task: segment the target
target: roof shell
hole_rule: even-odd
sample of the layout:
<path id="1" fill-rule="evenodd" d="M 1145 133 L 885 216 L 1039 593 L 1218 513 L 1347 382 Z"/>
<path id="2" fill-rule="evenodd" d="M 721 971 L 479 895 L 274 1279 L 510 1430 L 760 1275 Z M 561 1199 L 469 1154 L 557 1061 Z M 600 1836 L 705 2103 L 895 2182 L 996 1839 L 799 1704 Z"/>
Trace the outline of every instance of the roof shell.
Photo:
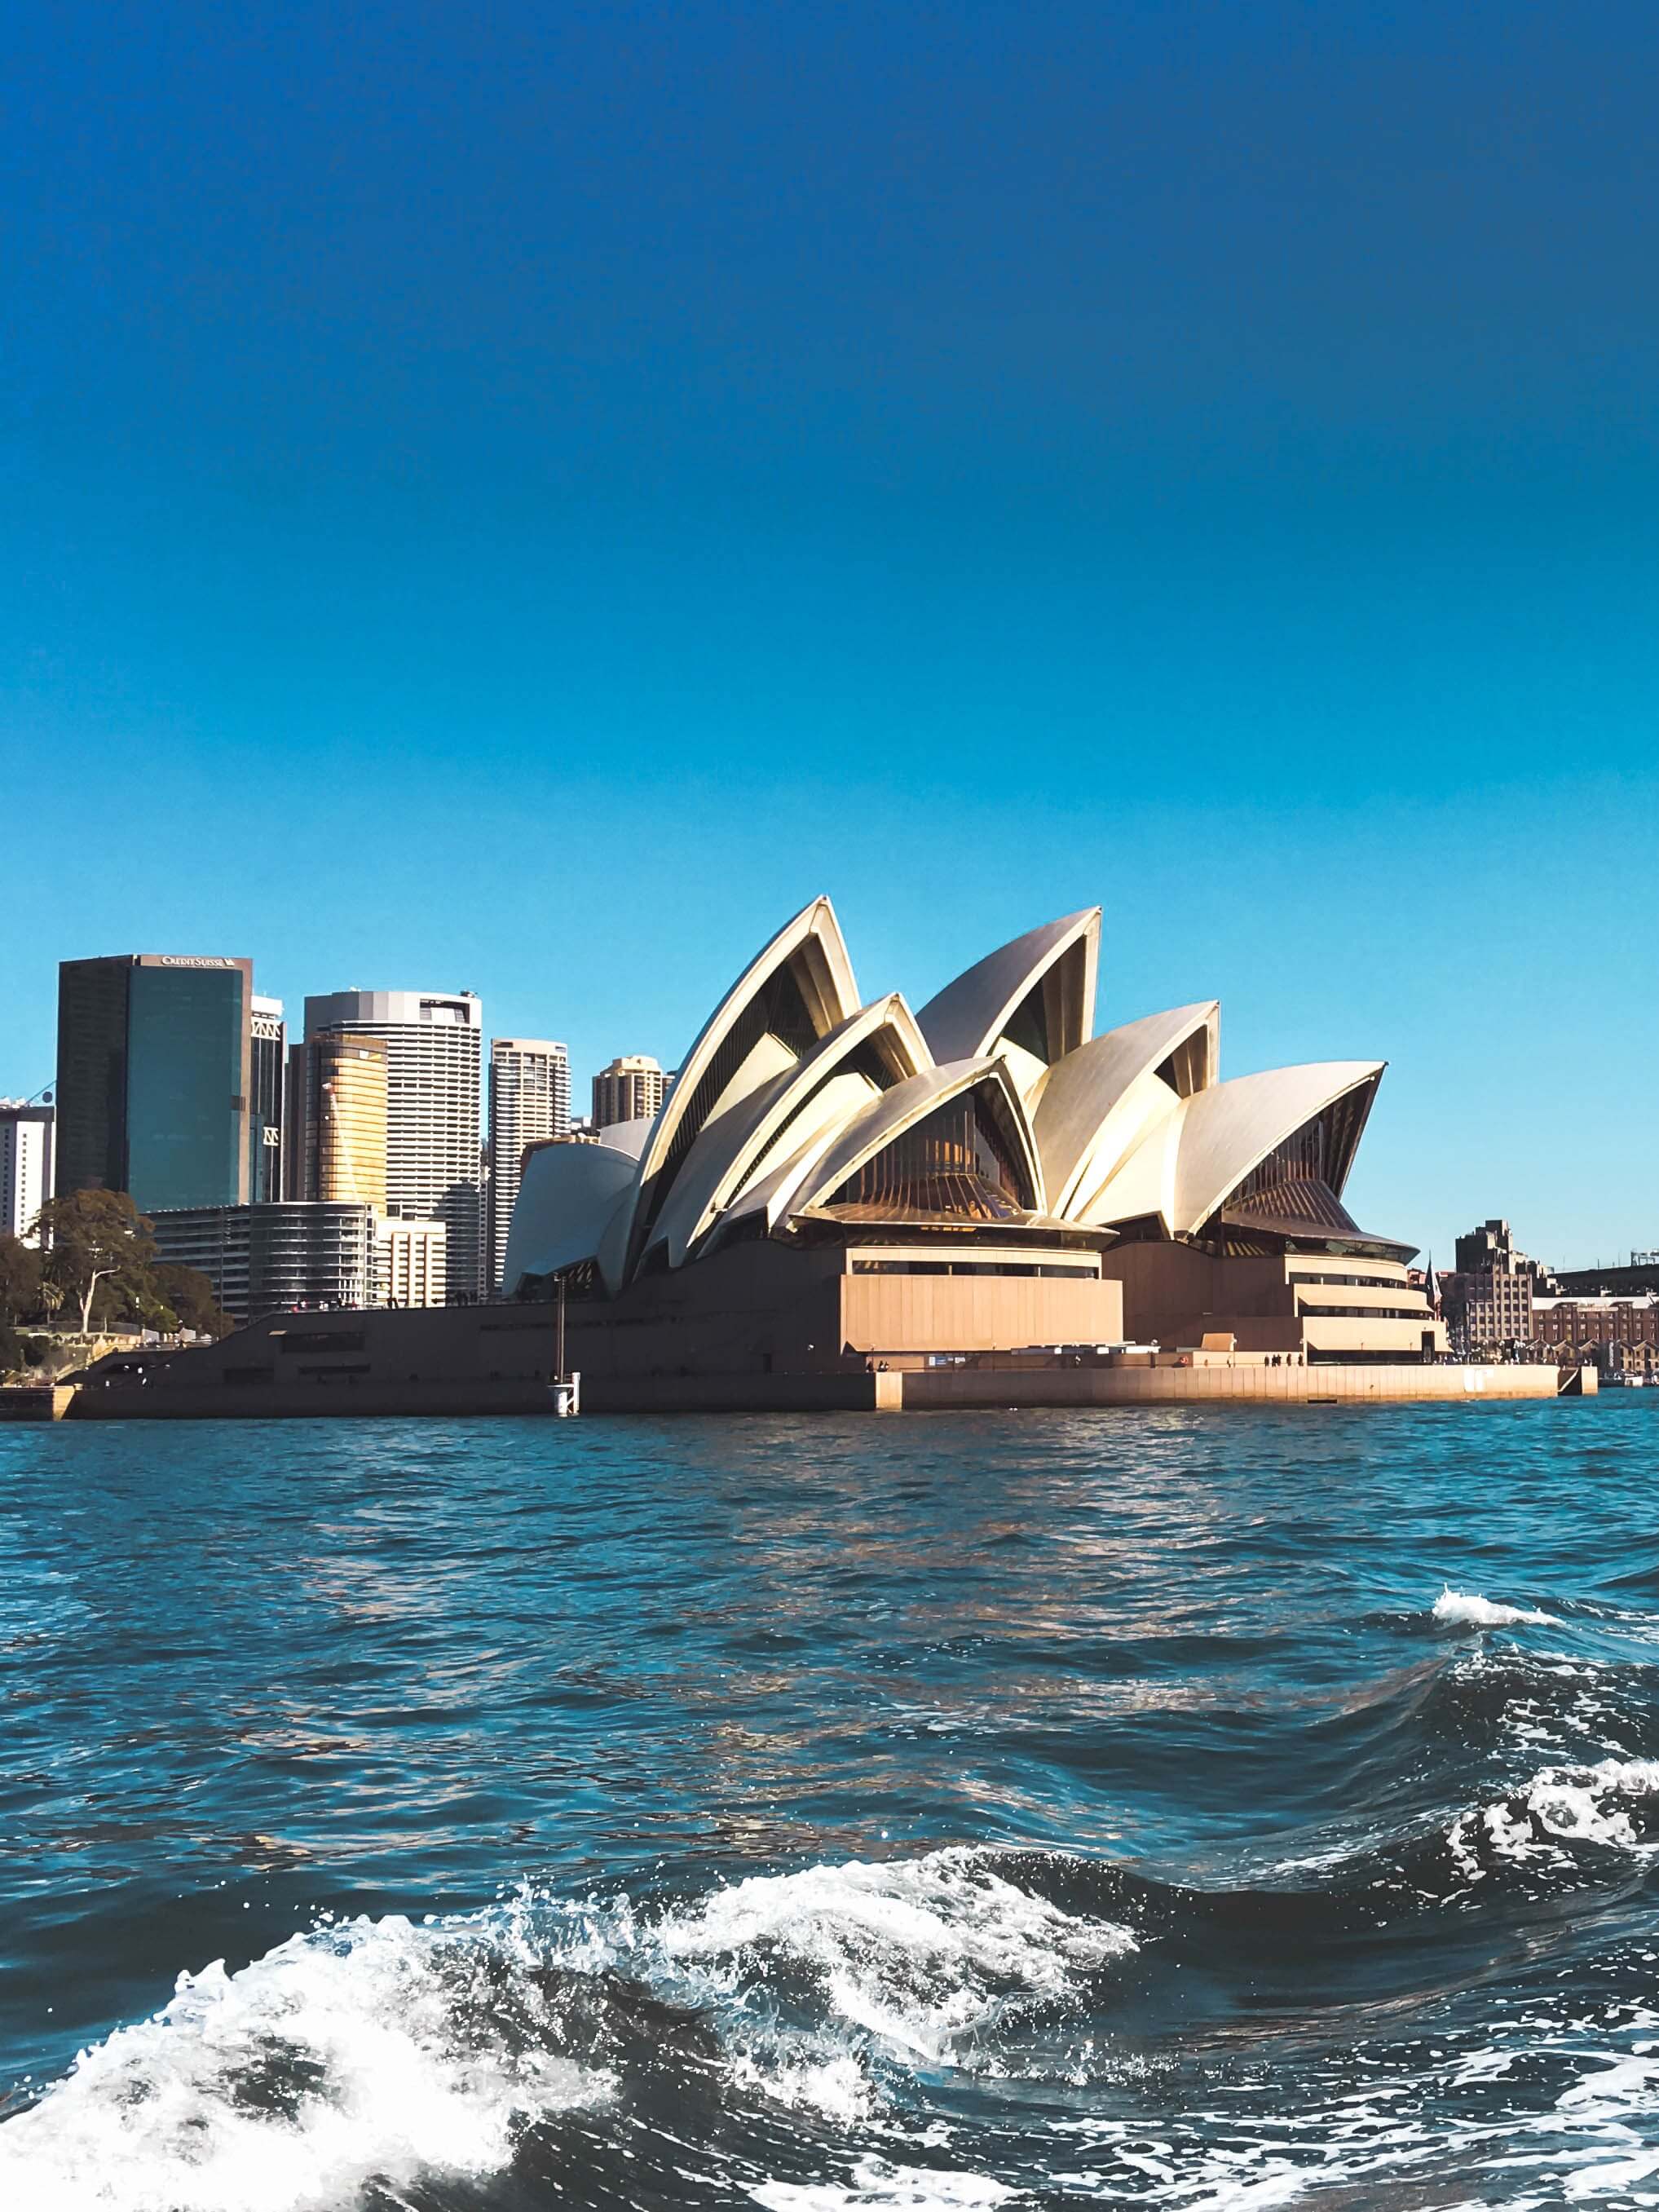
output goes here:
<path id="1" fill-rule="evenodd" d="M 1098 1036 L 1054 1064 L 1038 1099 L 1032 1121 L 1051 1208 L 1058 1217 L 1080 1212 L 1154 1123 L 1175 1109 L 1181 1094 L 1159 1078 L 1157 1070 L 1193 1040 L 1194 1089 L 1213 1085 L 1218 1054 L 1219 1002 L 1210 1000 L 1152 1014 Z"/>
<path id="2" fill-rule="evenodd" d="M 629 1152 L 604 1141 L 556 1141 L 538 1146 L 526 1158 L 509 1228 L 502 1279 L 510 1291 L 526 1274 L 545 1275 L 583 1260 L 599 1257 L 607 1228 L 634 1188 L 636 1163 Z M 614 1292 L 617 1285 L 607 1277 L 607 1286 Z"/>
<path id="3" fill-rule="evenodd" d="M 988 1056 L 1023 1002 L 1042 980 L 1056 970 L 1064 986 L 1057 1021 L 1051 1024 L 1051 1059 L 1054 1061 L 1087 1040 L 1093 1028 L 1101 908 L 1093 907 L 1047 923 L 998 948 L 954 979 L 921 1008 L 916 1018 L 936 1060 L 944 1065 Z M 1075 949 L 1077 957 L 1066 963 L 1066 956 Z"/>
<path id="4" fill-rule="evenodd" d="M 678 1266 L 736 1198 L 762 1158 L 792 1159 L 820 1132 L 831 1134 L 870 1101 L 870 1085 L 847 1066 L 866 1046 L 882 1050 L 906 1079 L 933 1065 L 925 1039 L 902 994 L 895 993 L 860 1009 L 820 1040 L 813 1048 L 705 1127 L 684 1159 L 656 1222 L 653 1238 L 666 1239 L 671 1265 Z"/>
<path id="5" fill-rule="evenodd" d="M 667 1199 L 675 1172 L 704 1127 L 757 1087 L 783 1071 L 794 1056 L 781 1047 L 764 1051 L 765 1040 L 749 1054 L 713 1100 L 704 1097 L 717 1056 L 756 998 L 779 971 L 793 963 L 818 1037 L 832 1030 L 857 1010 L 859 1001 L 851 964 L 830 901 L 821 896 L 799 912 L 755 957 L 720 1002 L 685 1057 L 659 1111 L 641 1157 L 639 1192 L 627 1231 L 624 1273 L 630 1269 Z"/>
<path id="6" fill-rule="evenodd" d="M 1374 1060 L 1349 1060 L 1288 1066 L 1237 1078 L 1194 1095 L 1186 1104 L 1181 1137 L 1170 1229 L 1178 1234 L 1192 1234 L 1215 1212 L 1267 1155 L 1329 1105 L 1364 1085 L 1376 1085 L 1386 1063 Z M 1348 1164 L 1344 1162 L 1335 1188 L 1339 1198 Z"/>
<path id="7" fill-rule="evenodd" d="M 1046 1212 L 1041 1168 L 1022 1101 L 1005 1060 L 986 1056 L 931 1067 L 882 1095 L 849 1124 L 821 1152 L 798 1184 L 788 1208 L 792 1212 L 827 1203 L 830 1194 L 874 1155 L 950 1098 L 988 1082 L 997 1088 L 1006 1106 L 1007 1121 L 1030 1180 L 1033 1212 Z"/>

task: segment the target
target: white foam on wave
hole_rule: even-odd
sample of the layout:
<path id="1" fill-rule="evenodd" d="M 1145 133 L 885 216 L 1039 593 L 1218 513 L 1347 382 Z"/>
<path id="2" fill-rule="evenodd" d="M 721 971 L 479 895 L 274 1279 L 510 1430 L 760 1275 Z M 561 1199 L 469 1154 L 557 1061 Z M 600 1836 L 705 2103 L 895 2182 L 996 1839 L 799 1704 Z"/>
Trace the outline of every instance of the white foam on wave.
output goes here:
<path id="1" fill-rule="evenodd" d="M 769 2212 L 983 2212 L 1010 2201 L 1017 2192 L 991 2178 L 960 2172 L 899 2166 L 872 2157 L 860 2160 L 851 2169 L 848 2184 L 790 2184 L 770 2181 L 750 2186 L 749 2195 Z"/>
<path id="2" fill-rule="evenodd" d="M 1652 2045 L 1645 2045 L 1622 2057 L 1610 2054 L 1607 2063 L 1583 2077 L 1558 2098 L 1556 2109 L 1567 2127 L 1600 2131 L 1602 2141 L 1565 2154 L 1551 2162 L 1576 2168 L 1564 2178 L 1563 2192 L 1570 2202 L 1632 2191 L 1659 2172 L 1659 2148 L 1642 2143 L 1634 2133 L 1633 2123 L 1651 2122 L 1659 2107 L 1659 2062 L 1652 2055 Z"/>
<path id="3" fill-rule="evenodd" d="M 728 1996 L 749 1995 L 780 1960 L 818 1981 L 836 2021 L 930 2064 L 960 2063 L 967 2039 L 1035 2002 L 1064 2001 L 1076 1988 L 1076 1977 L 1135 1950 L 1133 1936 L 1119 1924 L 1073 1916 L 1001 1877 L 984 1856 L 958 1846 L 910 1860 L 815 1866 L 791 1875 L 750 1877 L 659 1924 L 654 1939 L 679 1969 L 695 1969 Z"/>
<path id="4" fill-rule="evenodd" d="M 348 2201 L 374 2176 L 396 2183 L 427 2170 L 484 2177 L 506 2167 L 526 2127 L 560 2112 L 602 2100 L 614 2086 L 601 2061 L 582 2067 L 557 2054 L 571 1978 L 617 1975 L 712 2021 L 733 2084 L 849 2126 L 878 2102 L 871 2056 L 932 2066 L 999 2063 L 969 2046 L 975 2033 L 1071 1995 L 1079 1976 L 1135 1948 L 1127 1929 L 1069 1914 L 1001 1876 L 982 1854 L 957 1847 L 911 1860 L 823 1865 L 736 1882 L 694 1905 L 653 1916 L 623 1898 L 577 1904 L 525 1893 L 495 1911 L 416 1926 L 403 1917 L 353 1921 L 296 1936 L 233 1975 L 220 1962 L 180 1981 L 161 2011 L 82 2053 L 70 2074 L 0 2130 L 0 2202 L 40 2212 L 302 2212 Z M 917 2197 L 898 2168 L 890 2193 L 846 2200 L 874 2205 L 990 2204 L 987 2196 Z"/>
<path id="5" fill-rule="evenodd" d="M 1490 1627 L 1524 1625 L 1561 1626 L 1558 1617 L 1540 1610 L 1516 1607 L 1492 1601 L 1478 1594 L 1455 1591 L 1446 1586 L 1431 1607 L 1432 1619 L 1444 1625 Z"/>
<path id="6" fill-rule="evenodd" d="M 1587 1843 L 1645 1855 L 1659 1847 L 1638 1834 L 1631 1815 L 1634 1802 L 1659 1794 L 1659 1762 L 1608 1759 L 1589 1767 L 1546 1767 L 1510 1798 L 1464 1813 L 1453 1824 L 1446 1837 L 1460 1875 L 1470 1882 L 1484 1879 L 1488 1872 L 1479 1854 L 1483 1843 L 1492 1856 L 1516 1863 L 1542 1857 L 1565 1858 L 1567 1844 Z"/>
<path id="7" fill-rule="evenodd" d="M 179 1978 L 175 1996 L 158 2014 L 82 2052 L 70 2074 L 0 2130 L 0 2200 L 36 2212 L 300 2212 L 350 2198 L 372 2175 L 398 2180 L 432 2168 L 482 2177 L 501 2169 L 527 2121 L 605 2096 L 609 2082 L 500 2027 L 477 1923 L 423 1928 L 395 1917 L 356 1921 L 295 1936 L 234 1975 L 220 1962 Z M 514 1992 L 533 2031 L 534 1986 Z"/>

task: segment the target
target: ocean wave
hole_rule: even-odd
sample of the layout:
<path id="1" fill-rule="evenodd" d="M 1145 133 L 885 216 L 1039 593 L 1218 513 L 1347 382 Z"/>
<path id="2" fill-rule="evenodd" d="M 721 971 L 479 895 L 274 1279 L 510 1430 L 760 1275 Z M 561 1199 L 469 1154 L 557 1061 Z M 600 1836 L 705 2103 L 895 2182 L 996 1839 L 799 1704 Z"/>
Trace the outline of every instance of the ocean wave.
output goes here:
<path id="1" fill-rule="evenodd" d="M 1651 2140 L 1659 2090 L 1659 2067 L 1645 2034 L 1654 2018 L 1642 2008 L 1613 2033 L 1540 2006 L 1524 2022 L 1445 2029 L 1409 2054 L 1358 2042 L 1354 2071 L 1333 2070 L 1324 2097 L 1304 2103 L 1194 2100 L 1150 2141 L 1117 2120 L 1058 2118 L 1050 2125 L 1087 2163 L 1060 2178 L 1113 2203 L 1177 2208 L 1179 2212 L 1260 2212 L 1305 2199 L 1346 2206 L 1431 2204 L 1455 2212 L 1501 2203 L 1516 2211 L 1559 2203 L 1645 2203 L 1659 2159 Z M 1499 2081 L 1510 2085 L 1499 2105 L 1483 2112 L 1473 2098 Z M 1530 2076 L 1540 2101 L 1525 2109 L 1520 2085 Z"/>
<path id="2" fill-rule="evenodd" d="M 1543 1767 L 1522 1787 L 1431 1827 L 1311 1869 L 1295 1887 L 1203 1890 L 1066 1852 L 951 1847 L 911 1857 L 826 1863 L 736 1881 L 692 1897 L 559 1899 L 527 1888 L 488 1911 L 430 1922 L 362 1919 L 313 1929 L 233 1974 L 220 1965 L 188 1977 L 154 2019 L 116 2032 L 0 2130 L 0 2200 L 51 2212 L 337 2212 L 350 2208 L 752 2203 L 769 2212 L 991 2212 L 1025 2186 L 985 2140 L 927 2116 L 1042 2078 L 1060 2100 L 1087 2084 L 1134 2079 L 1135 2020 L 1174 2019 L 1193 1976 L 1235 2000 L 1269 2037 L 1278 2008 L 1304 2033 L 1308 2011 L 1293 1992 L 1298 1957 L 1381 1954 L 1423 2003 L 1445 1946 L 1440 1907 L 1574 1880 L 1659 1846 L 1659 1762 Z M 1218 2208 L 1284 2203 L 1307 2188 L 1392 2169 L 1399 2106 L 1370 2089 L 1336 2114 L 1349 2157 L 1328 2165 L 1314 2148 L 1315 2115 L 1200 2114 L 1206 2134 L 1156 2153 L 1123 2136 L 1096 2142 L 1113 2200 Z M 1538 2119 L 1529 2162 L 1554 2171 L 1570 2197 L 1598 2194 L 1651 2070 L 1640 2047 L 1588 2051 Z M 1401 2099 L 1500 2076 L 1518 2046 L 1494 2035 L 1405 2077 Z M 1415 1916 L 1425 1942 L 1393 1940 Z M 1374 1957 L 1366 1987 L 1386 2002 Z"/>
<path id="3" fill-rule="evenodd" d="M 1659 1848 L 1659 1762 L 1608 1759 L 1586 1768 L 1550 1767 L 1539 1771 L 1526 1785 L 1495 1802 L 1461 1814 L 1445 1837 L 1459 1877 L 1468 1882 L 1487 1879 L 1499 1864 L 1522 1866 L 1544 1860 L 1559 1867 L 1577 1867 L 1578 1848 L 1587 1844 L 1600 1851 L 1647 1855 Z"/>
<path id="4" fill-rule="evenodd" d="M 1431 1617 L 1440 1624 L 1480 1627 L 1494 1627 L 1524 1625 L 1561 1626 L 1559 1618 L 1546 1612 L 1495 1602 L 1478 1594 L 1455 1591 L 1446 1586 L 1431 1607 Z"/>
<path id="5" fill-rule="evenodd" d="M 1087 1978 L 1135 1951 L 1127 1929 L 1081 1917 L 1008 1879 L 985 1854 L 956 1847 L 914 1859 L 826 1865 L 742 1881 L 680 1906 L 644 1911 L 626 1896 L 576 1904 L 524 1893 L 496 1911 L 418 1926 L 402 1917 L 351 1921 L 295 1936 L 234 1974 L 220 1963 L 180 1979 L 173 2000 L 150 2020 L 115 2032 L 0 2131 L 0 2196 L 40 2212 L 289 2212 L 351 2201 L 370 2182 L 404 2187 L 428 2171 L 486 2178 L 507 2168 L 532 2130 L 603 2106 L 632 2075 L 681 2067 L 680 2110 L 692 2071 L 715 2072 L 714 2103 L 757 2098 L 847 2128 L 878 2102 L 872 2067 L 972 2069 L 983 2047 L 1021 2020 L 1078 1999 Z M 846 2201 L 876 2205 L 990 2204 L 992 2196 L 921 2197 L 903 2172 L 871 2167 Z"/>
<path id="6" fill-rule="evenodd" d="M 948 2063 L 972 2036 L 1036 2005 L 1062 2002 L 1075 1993 L 1079 1978 L 1136 1949 L 1135 1939 L 1123 1925 L 1067 1913 L 1037 1890 L 1020 1887 L 996 1870 L 995 1856 L 957 1846 L 918 1859 L 815 1866 L 791 1875 L 750 1877 L 657 1925 L 653 1940 L 680 1971 L 700 1967 L 718 1993 L 748 2002 L 769 1980 L 775 1991 L 780 1966 L 806 1973 L 837 2021 L 931 2063 Z"/>
<path id="7" fill-rule="evenodd" d="M 503 1982 L 477 1923 L 427 1928 L 395 1917 L 353 1921 L 295 1936 L 234 1975 L 221 1962 L 179 1977 L 175 1996 L 155 2015 L 80 2053 L 71 2073 L 0 2130 L 0 2197 L 42 2212 L 288 2212 L 349 2200 L 371 2177 L 395 2182 L 434 2167 L 474 2176 L 499 2171 L 527 2123 L 605 2096 L 608 2081 L 557 2056 L 543 1996 L 533 1978 Z"/>

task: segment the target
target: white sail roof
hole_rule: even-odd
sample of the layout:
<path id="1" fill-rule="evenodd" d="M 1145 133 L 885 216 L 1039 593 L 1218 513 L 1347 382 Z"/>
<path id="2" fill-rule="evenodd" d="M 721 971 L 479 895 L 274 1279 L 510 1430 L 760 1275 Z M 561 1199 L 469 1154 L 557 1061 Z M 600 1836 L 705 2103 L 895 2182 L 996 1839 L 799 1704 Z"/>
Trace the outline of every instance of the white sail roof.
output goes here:
<path id="1" fill-rule="evenodd" d="M 830 1194 L 877 1153 L 953 1097 L 988 1082 L 1000 1095 L 1006 1125 L 1029 1183 L 1030 1206 L 1036 1213 L 1045 1211 L 1041 1170 L 1019 1095 L 1004 1060 L 993 1057 L 933 1066 L 880 1096 L 850 1122 L 814 1162 L 809 1176 L 800 1181 L 791 1203 L 791 1211 L 826 1203 Z"/>
<path id="2" fill-rule="evenodd" d="M 1218 1209 L 1267 1155 L 1339 1098 L 1379 1080 L 1385 1063 L 1374 1060 L 1346 1060 L 1288 1066 L 1235 1079 L 1198 1094 L 1186 1103 L 1170 1227 L 1177 1233 L 1193 1233 Z M 1344 1162 L 1334 1187 L 1339 1197 L 1346 1167 Z"/>
<path id="3" fill-rule="evenodd" d="M 818 1039 L 832 1031 L 857 1010 L 859 1000 L 852 969 L 830 901 L 821 896 L 796 915 L 752 960 L 715 1009 L 682 1063 L 641 1157 L 639 1190 L 628 1231 L 625 1267 L 631 1269 L 648 1242 L 678 1169 L 705 1127 L 789 1067 Z"/>
<path id="4" fill-rule="evenodd" d="M 1023 1097 L 1029 1100 L 1046 1068 L 1087 1040 L 1093 1028 L 1101 909 L 1095 906 L 1043 925 L 1001 946 L 955 978 L 921 1008 L 916 1017 L 935 1060 L 941 1064 L 986 1057 L 1000 1051 L 1008 1060 Z M 1040 1051 L 1020 1018 L 1029 1002 L 1042 1042 Z M 1010 1036 L 1011 1026 L 1023 1034 Z"/>
<path id="5" fill-rule="evenodd" d="M 1157 1214 L 1170 1235 L 1194 1235 L 1268 1155 L 1338 1100 L 1380 1079 L 1384 1062 L 1342 1060 L 1270 1070 L 1214 1085 L 1176 1103 L 1154 1124 L 1076 1217 L 1097 1225 L 1114 1225 Z M 1337 1168 L 1336 1195 L 1347 1170 L 1346 1159 Z"/>
<path id="6" fill-rule="evenodd" d="M 606 1230 L 635 1188 L 635 1162 L 631 1152 L 602 1139 L 599 1142 L 564 1141 L 539 1145 L 526 1158 L 510 1224 L 502 1274 L 503 1284 L 511 1292 L 525 1275 L 545 1275 L 582 1261 L 599 1258 Z M 607 1286 L 614 1292 L 621 1285 L 607 1277 Z"/>
<path id="7" fill-rule="evenodd" d="M 1170 1111 L 1180 1097 L 1214 1082 L 1218 1053 L 1218 1002 L 1211 1000 L 1148 1016 L 1098 1036 L 1055 1063 L 1042 1089 L 1033 1124 L 1052 1212 L 1065 1218 L 1085 1206 L 1153 1125 Z"/>
<path id="8" fill-rule="evenodd" d="M 893 994 L 857 1011 L 802 1056 L 705 1127 L 686 1157 L 657 1221 L 653 1239 L 666 1240 L 671 1265 L 678 1266 L 714 1222 L 720 1212 L 738 1197 L 759 1165 L 774 1156 L 786 1130 L 792 1158 L 821 1129 L 833 1133 L 882 1094 L 882 1085 L 903 1081 L 932 1064 L 927 1044 L 902 994 Z"/>
<path id="9" fill-rule="evenodd" d="M 717 1249 L 730 1234 L 824 1234 L 823 1208 L 836 1206 L 838 1219 L 971 1227 L 1007 1203 L 1033 1230 L 1114 1229 L 1135 1222 L 1174 1237 L 1196 1235 L 1231 1203 L 1255 1231 L 1295 1238 L 1316 1225 L 1352 1233 L 1340 1194 L 1383 1064 L 1340 1060 L 1218 1081 L 1218 1006 L 1210 1000 L 1152 1014 L 1091 1038 L 1101 914 L 1091 908 L 1030 932 L 975 963 L 914 1016 L 896 992 L 860 1007 L 833 908 L 819 898 L 797 914 L 744 971 L 702 1030 L 655 1120 L 605 1132 L 601 1145 L 549 1146 L 529 1158 L 508 1243 L 508 1283 L 592 1258 L 613 1296 L 643 1267 L 678 1268 Z M 898 1142 L 954 1096 L 988 1087 L 993 1125 L 941 1126 L 913 1147 Z M 833 1195 L 874 1161 L 857 1194 Z"/>

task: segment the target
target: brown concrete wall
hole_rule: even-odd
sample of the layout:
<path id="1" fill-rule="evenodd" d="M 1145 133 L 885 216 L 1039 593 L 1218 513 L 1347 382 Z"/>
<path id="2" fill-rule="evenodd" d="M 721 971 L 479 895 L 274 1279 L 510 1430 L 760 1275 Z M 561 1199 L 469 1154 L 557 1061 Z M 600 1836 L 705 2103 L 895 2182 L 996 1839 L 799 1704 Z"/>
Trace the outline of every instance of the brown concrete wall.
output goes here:
<path id="1" fill-rule="evenodd" d="M 622 1376 L 583 1378 L 583 1415 L 741 1412 L 935 1411 L 1189 1403 L 1307 1405 L 1423 1401 L 1463 1402 L 1553 1399 L 1559 1372 L 1553 1366 L 1279 1368 L 1218 1364 L 1206 1367 L 958 1368 L 847 1373 Z M 319 1387 L 289 1382 L 257 1393 L 224 1384 L 182 1391 L 83 1388 L 69 1394 L 67 1417 L 74 1419 L 459 1416 L 495 1414 L 551 1416 L 550 1394 L 545 1383 L 412 1381 L 393 1389 L 360 1382 Z M 1583 1387 L 1594 1394 L 1595 1371 L 1587 1370 Z"/>
<path id="2" fill-rule="evenodd" d="M 209 1348 L 117 1358 L 84 1380 L 69 1411 L 70 1419 L 237 1417 L 542 1410 L 555 1364 L 554 1315 L 551 1307 L 499 1307 L 281 1313 L 252 1324 Z M 356 1340 L 332 1349 L 297 1349 L 308 1338 Z"/>
<path id="3" fill-rule="evenodd" d="M 1011 1348 L 1027 1343 L 1109 1343 L 1123 1336 L 1116 1282 L 1024 1277 L 843 1276 L 837 1249 L 805 1252 L 757 1243 L 673 1275 L 646 1279 L 615 1304 L 568 1308 L 567 1363 L 582 1372 L 585 1411 L 1100 1403 L 1240 1398 L 1296 1403 L 1317 1399 L 1553 1395 L 1554 1367 L 1468 1369 L 1410 1366 L 1155 1369 L 1026 1367 L 1012 1372 Z M 68 1418 L 220 1418 L 550 1413 L 556 1317 L 551 1306 L 493 1307 L 272 1315 L 208 1349 L 115 1357 L 75 1392 Z M 994 1370 L 921 1370 L 884 1381 L 844 1369 L 850 1340 L 853 1362 L 891 1356 L 895 1370 L 935 1350 L 999 1354 L 1011 1364 Z"/>
<path id="4" fill-rule="evenodd" d="M 1217 1260 L 1189 1246 L 1170 1243 L 1127 1243 L 1109 1249 L 1102 1255 L 1102 1273 L 1122 1284 L 1126 1331 L 1134 1341 L 1153 1337 L 1173 1344 L 1177 1327 L 1197 1326 L 1197 1332 L 1231 1325 L 1227 1321 L 1206 1316 L 1283 1316 L 1292 1310 L 1283 1257 Z"/>
<path id="5" fill-rule="evenodd" d="M 951 1276 L 848 1275 L 841 1278 L 841 1340 L 853 1351 L 867 1354 L 1000 1351 L 1041 1344 L 1106 1344 L 1123 1341 L 1122 1292 L 1116 1281 L 964 1274 Z"/>
<path id="6" fill-rule="evenodd" d="M 1156 1340 L 1164 1346 L 1198 1345 L 1206 1333 L 1231 1332 L 1242 1349 L 1280 1352 L 1310 1347 L 1343 1353 L 1364 1351 L 1385 1353 L 1407 1363 L 1420 1356 L 1423 1333 L 1435 1328 L 1438 1349 L 1445 1349 L 1444 1332 L 1426 1312 L 1405 1321 L 1356 1319 L 1348 1313 L 1324 1317 L 1311 1310 L 1318 1306 L 1399 1307 L 1411 1302 L 1408 1286 L 1303 1285 L 1288 1281 L 1285 1257 L 1217 1259 L 1186 1246 L 1153 1243 L 1115 1247 L 1103 1255 L 1103 1272 L 1122 1282 L 1126 1334 L 1133 1341 Z M 1304 1255 L 1291 1264 L 1332 1273 L 1351 1272 L 1358 1264 Z"/>
<path id="7" fill-rule="evenodd" d="M 1358 1352 L 1389 1352 L 1406 1362 L 1420 1358 L 1424 1334 L 1433 1331 L 1436 1350 L 1445 1350 L 1444 1333 L 1425 1311 L 1421 1320 L 1389 1321 L 1308 1314 L 1303 1316 L 1304 1337 L 1309 1350 L 1328 1352 L 1339 1358 Z"/>
<path id="8" fill-rule="evenodd" d="M 72 1419 L 309 1419 L 352 1417 L 454 1417 L 486 1414 L 552 1415 L 550 1385 L 544 1383 L 415 1378 L 394 1386 L 359 1381 L 325 1387 L 283 1382 L 262 1389 L 208 1384 L 187 1391 L 148 1389 L 100 1391 L 95 1383 L 76 1389 L 64 1417 Z"/>
<path id="9" fill-rule="evenodd" d="M 1252 1364 L 1232 1367 L 1103 1367 L 1024 1371 L 961 1369 L 930 1370 L 902 1376 L 905 1410 L 933 1411 L 987 1407 L 1190 1403 L 1319 1404 L 1392 1401 L 1552 1399 L 1558 1395 L 1559 1370 L 1552 1366 L 1329 1366 L 1270 1368 Z"/>

